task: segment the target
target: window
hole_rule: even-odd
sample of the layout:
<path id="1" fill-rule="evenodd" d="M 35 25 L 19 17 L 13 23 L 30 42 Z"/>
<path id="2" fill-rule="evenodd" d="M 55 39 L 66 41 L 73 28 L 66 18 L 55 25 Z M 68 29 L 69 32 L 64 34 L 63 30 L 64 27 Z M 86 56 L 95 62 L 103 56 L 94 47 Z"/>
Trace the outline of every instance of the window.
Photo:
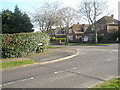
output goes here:
<path id="1" fill-rule="evenodd" d="M 69 29 L 69 33 L 71 34 L 72 33 L 72 29 Z"/>
<path id="2" fill-rule="evenodd" d="M 69 41 L 70 40 L 73 40 L 73 36 L 68 36 Z"/>
<path id="3" fill-rule="evenodd" d="M 88 36 L 84 36 L 84 41 L 87 42 L 88 40 Z"/>

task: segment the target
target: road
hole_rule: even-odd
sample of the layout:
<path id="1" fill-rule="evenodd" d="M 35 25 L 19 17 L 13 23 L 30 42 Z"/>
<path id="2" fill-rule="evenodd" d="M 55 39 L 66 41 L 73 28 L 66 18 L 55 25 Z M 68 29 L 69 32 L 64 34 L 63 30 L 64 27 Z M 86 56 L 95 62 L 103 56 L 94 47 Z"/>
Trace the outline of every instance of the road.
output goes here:
<path id="1" fill-rule="evenodd" d="M 9 69 L 2 72 L 3 80 L 3 88 L 87 88 L 95 85 L 106 80 L 118 75 L 118 45 L 116 44 L 117 45 L 101 46 L 67 46 L 70 48 L 74 48 L 79 50 L 79 54 L 77 56 L 70 59 L 58 62 L 51 63 L 43 65 L 34 65 L 26 67 L 19 68 L 13 69 Z"/>

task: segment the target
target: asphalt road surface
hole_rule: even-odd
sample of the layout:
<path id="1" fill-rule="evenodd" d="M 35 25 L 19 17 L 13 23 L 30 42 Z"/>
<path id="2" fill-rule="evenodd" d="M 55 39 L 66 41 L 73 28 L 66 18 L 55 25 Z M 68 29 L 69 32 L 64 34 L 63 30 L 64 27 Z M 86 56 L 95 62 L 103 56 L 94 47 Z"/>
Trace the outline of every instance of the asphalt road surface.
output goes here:
<path id="1" fill-rule="evenodd" d="M 1 87 L 6 88 L 87 88 L 95 85 L 99 83 L 109 79 L 113 77 L 118 76 L 118 45 L 116 44 L 117 45 L 101 46 L 70 46 L 67 48 L 74 48 L 79 50 L 79 54 L 77 56 L 70 59 L 58 62 L 51 63 L 43 65 L 31 65 L 33 66 L 19 68 L 6 70 L 2 72 L 3 86 Z"/>

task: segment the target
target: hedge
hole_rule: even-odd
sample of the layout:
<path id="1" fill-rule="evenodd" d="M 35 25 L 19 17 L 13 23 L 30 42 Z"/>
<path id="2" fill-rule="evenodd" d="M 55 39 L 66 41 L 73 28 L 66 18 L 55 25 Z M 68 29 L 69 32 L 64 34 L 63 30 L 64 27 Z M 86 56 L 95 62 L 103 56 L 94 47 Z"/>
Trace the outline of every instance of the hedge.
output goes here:
<path id="1" fill-rule="evenodd" d="M 66 38 L 56 38 L 52 37 L 51 40 L 52 41 L 57 41 L 60 42 L 58 41 L 65 42 L 66 42 Z"/>
<path id="2" fill-rule="evenodd" d="M 104 35 L 98 35 L 98 40 L 101 42 L 105 42 L 116 41 L 118 37 L 118 31 L 114 31 L 116 32 L 107 33 L 107 34 L 103 36 Z"/>
<path id="3" fill-rule="evenodd" d="M 49 35 L 44 33 L 40 33 L 41 32 L 37 33 L 25 33 L 9 34 L 2 34 L 2 58 L 9 58 L 22 57 L 28 55 L 34 54 L 40 52 L 41 48 L 42 48 L 46 49 L 48 45 L 49 41 Z M 37 45 L 40 43 L 44 43 L 44 45 L 42 46 Z"/>

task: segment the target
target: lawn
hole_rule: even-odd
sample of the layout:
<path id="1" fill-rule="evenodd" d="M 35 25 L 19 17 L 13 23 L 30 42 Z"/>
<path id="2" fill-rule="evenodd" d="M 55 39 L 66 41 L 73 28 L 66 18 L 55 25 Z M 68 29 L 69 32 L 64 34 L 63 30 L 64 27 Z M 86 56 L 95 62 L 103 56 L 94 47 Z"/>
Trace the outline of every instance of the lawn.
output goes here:
<path id="1" fill-rule="evenodd" d="M 102 90 L 109 90 L 107 89 L 112 90 L 120 90 L 120 77 L 117 78 L 113 78 L 110 80 L 106 81 L 103 83 L 99 85 L 96 85 L 95 87 L 88 89 L 91 90 L 99 90 L 100 89 L 101 90 L 102 87 Z"/>
<path id="2" fill-rule="evenodd" d="M 37 61 L 29 60 L 18 60 L 20 61 L 16 61 L 4 62 L 1 64 L 0 63 L 0 68 L 6 68 L 10 67 L 19 66 L 27 64 L 39 63 Z"/>

